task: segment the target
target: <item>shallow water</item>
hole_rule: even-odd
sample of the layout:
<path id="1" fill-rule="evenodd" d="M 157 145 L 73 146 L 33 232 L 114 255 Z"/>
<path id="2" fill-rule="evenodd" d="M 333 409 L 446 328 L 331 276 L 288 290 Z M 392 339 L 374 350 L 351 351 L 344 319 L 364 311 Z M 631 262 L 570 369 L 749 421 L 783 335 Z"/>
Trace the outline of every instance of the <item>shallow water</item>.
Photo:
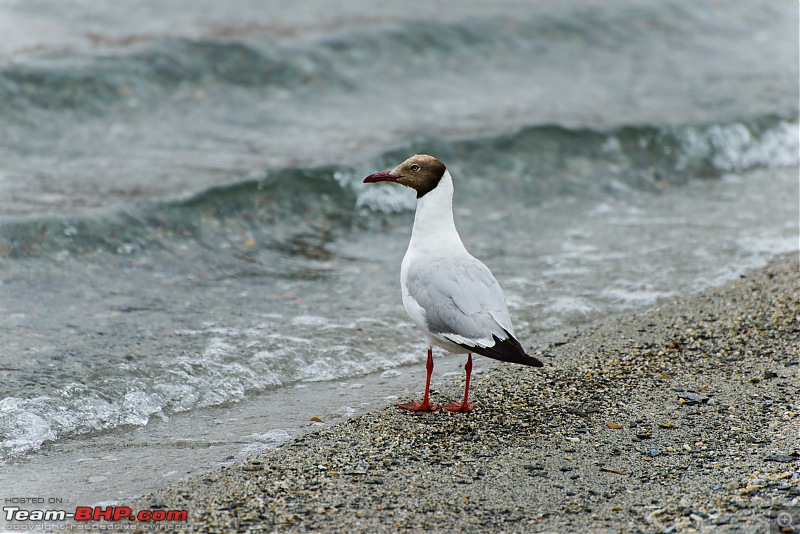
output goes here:
<path id="1" fill-rule="evenodd" d="M 275 2 L 236 2 L 222 14 L 214 4 L 90 2 L 65 16 L 51 1 L 0 3 L 7 26 L 32 30 L 0 32 L 0 286 L 0 367 L 3 374 L 0 411 L 0 481 L 30 480 L 19 489 L 39 493 L 60 472 L 64 484 L 104 475 L 82 498 L 98 501 L 129 497 L 162 481 L 123 477 L 139 461 L 164 480 L 233 459 L 299 431 L 313 414 L 330 421 L 420 390 L 424 346 L 399 304 L 398 274 L 413 218 L 414 194 L 398 187 L 362 185 L 361 178 L 418 152 L 434 153 L 447 163 L 456 180 L 456 222 L 470 251 L 488 264 L 504 288 L 518 335 L 533 348 L 609 316 L 722 282 L 798 245 L 797 49 L 796 6 L 743 2 L 686 7 L 681 2 L 575 2 L 466 4 L 453 14 L 434 2 L 379 9 L 352 2 L 305 11 Z M 177 452 L 155 456 L 132 443 L 151 442 Z M 114 461 L 78 461 L 94 446 Z M 438 371 L 457 373 L 461 361 L 443 357 Z"/>

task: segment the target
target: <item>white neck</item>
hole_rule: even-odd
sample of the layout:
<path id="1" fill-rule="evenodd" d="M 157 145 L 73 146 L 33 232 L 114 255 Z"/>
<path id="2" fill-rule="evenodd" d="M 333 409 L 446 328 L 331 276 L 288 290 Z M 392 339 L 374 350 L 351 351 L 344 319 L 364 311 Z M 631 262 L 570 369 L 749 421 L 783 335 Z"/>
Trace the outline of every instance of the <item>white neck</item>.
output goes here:
<path id="1" fill-rule="evenodd" d="M 418 199 L 411 239 L 410 247 L 424 247 L 445 248 L 449 246 L 459 246 L 463 249 L 463 245 L 454 224 L 452 206 L 452 201 L 454 189 L 450 173 L 446 170 L 436 187 Z"/>

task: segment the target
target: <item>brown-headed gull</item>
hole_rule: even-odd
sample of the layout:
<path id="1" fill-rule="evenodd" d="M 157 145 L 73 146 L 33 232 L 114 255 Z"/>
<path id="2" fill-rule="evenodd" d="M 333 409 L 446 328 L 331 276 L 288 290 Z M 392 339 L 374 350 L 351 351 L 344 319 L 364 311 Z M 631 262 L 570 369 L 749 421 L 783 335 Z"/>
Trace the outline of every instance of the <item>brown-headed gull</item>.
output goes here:
<path id="1" fill-rule="evenodd" d="M 439 407 L 429 403 L 430 380 L 433 369 L 432 348 L 434 344 L 454 353 L 467 353 L 465 389 L 463 403 L 450 402 L 442 407 L 451 411 L 469 412 L 475 407 L 468 399 L 473 352 L 497 360 L 538 367 L 544 364 L 528 355 L 515 337 L 502 290 L 489 269 L 466 250 L 455 227 L 452 209 L 454 187 L 450 173 L 441 161 L 429 155 L 415 155 L 391 170 L 373 174 L 364 179 L 364 183 L 389 182 L 401 184 L 417 191 L 417 205 L 411 239 L 401 267 L 401 288 L 404 307 L 411 320 L 422 328 L 428 341 L 426 387 L 422 403 L 412 401 L 397 407 L 415 411 L 433 411 Z"/>

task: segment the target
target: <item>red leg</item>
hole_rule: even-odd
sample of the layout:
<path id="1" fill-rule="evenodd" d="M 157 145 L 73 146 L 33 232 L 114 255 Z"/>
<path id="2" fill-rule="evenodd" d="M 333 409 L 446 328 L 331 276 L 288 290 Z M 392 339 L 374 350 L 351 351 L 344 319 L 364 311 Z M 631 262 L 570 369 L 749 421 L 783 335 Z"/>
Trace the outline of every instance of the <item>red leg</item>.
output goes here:
<path id="1" fill-rule="evenodd" d="M 455 412 L 461 412 L 465 413 L 471 411 L 474 407 L 474 403 L 469 403 L 468 400 L 469 389 L 472 367 L 472 360 L 471 353 L 469 353 L 467 361 L 465 365 L 466 377 L 466 382 L 463 402 L 460 405 L 454 402 L 450 402 L 442 407 L 448 410 Z"/>
<path id="2" fill-rule="evenodd" d="M 423 402 L 419 403 L 414 401 L 404 404 L 398 404 L 397 406 L 401 408 L 413 411 L 432 411 L 437 410 L 439 406 L 429 404 L 429 394 L 430 382 L 433 369 L 434 366 L 432 354 L 432 347 L 429 346 L 427 356 L 426 368 L 427 372 L 426 385 Z"/>

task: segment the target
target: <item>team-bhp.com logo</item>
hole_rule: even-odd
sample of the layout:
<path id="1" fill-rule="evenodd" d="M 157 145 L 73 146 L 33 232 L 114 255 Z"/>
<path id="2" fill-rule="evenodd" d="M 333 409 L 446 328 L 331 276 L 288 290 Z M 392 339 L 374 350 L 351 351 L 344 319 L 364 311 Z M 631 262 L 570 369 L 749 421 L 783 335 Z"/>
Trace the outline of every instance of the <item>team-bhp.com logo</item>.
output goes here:
<path id="1" fill-rule="evenodd" d="M 149 509 L 134 512 L 130 507 L 122 506 L 95 507 L 81 506 L 76 507 L 74 511 L 58 510 L 28 510 L 15 506 L 5 506 L 3 509 L 6 521 L 35 521 L 50 522 L 71 520 L 78 521 L 119 521 L 123 520 L 134 521 L 186 521 L 188 517 L 188 510 L 171 510 Z"/>

